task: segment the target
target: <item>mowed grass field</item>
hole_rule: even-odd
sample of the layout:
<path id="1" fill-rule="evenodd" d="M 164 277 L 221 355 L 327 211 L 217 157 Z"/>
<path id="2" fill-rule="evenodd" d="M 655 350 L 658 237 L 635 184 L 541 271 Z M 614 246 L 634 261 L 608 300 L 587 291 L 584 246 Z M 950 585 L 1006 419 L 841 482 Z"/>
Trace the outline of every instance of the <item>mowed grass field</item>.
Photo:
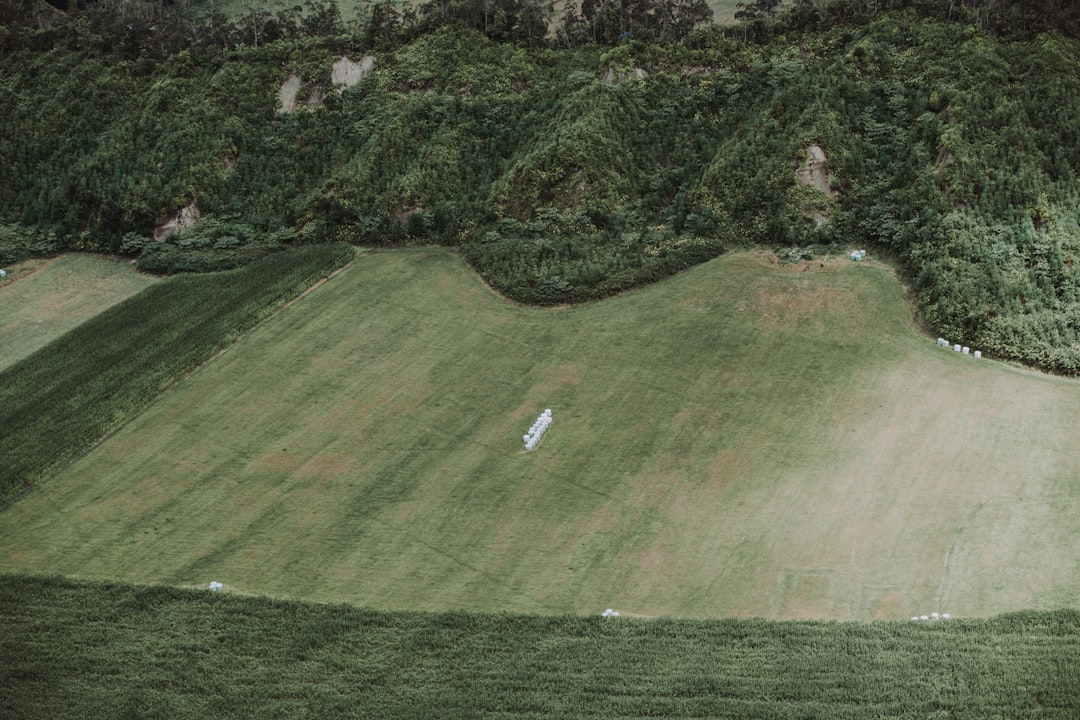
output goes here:
<path id="1" fill-rule="evenodd" d="M 0 569 L 197 586 L 218 579 L 231 591 L 395 608 L 597 613 L 609 607 L 640 616 L 898 619 L 938 611 L 962 617 L 1079 605 L 1080 597 L 1080 383 L 943 351 L 914 326 L 903 289 L 888 266 L 846 260 L 779 267 L 767 253 L 733 253 L 647 288 L 599 303 L 559 309 L 519 308 L 492 294 L 458 258 L 445 250 L 373 252 L 252 332 L 75 463 L 0 512 Z M 546 406 L 555 420 L 536 452 L 524 453 L 520 436 Z"/>
<path id="2" fill-rule="evenodd" d="M 136 293 L 154 282 L 154 278 L 138 273 L 129 261 L 85 254 L 68 254 L 53 259 L 25 261 L 7 269 L 8 277 L 0 287 L 0 370 L 9 366 L 105 309 Z"/>

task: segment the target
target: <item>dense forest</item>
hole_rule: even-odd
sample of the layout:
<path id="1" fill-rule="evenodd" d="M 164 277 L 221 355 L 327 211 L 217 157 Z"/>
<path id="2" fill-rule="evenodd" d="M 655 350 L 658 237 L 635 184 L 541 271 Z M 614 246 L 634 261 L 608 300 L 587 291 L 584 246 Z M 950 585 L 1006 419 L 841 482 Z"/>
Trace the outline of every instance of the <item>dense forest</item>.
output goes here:
<path id="1" fill-rule="evenodd" d="M 286 245 L 342 240 L 361 245 L 436 243 L 453 245 L 495 288 L 521 301 L 546 304 L 599 298 L 659 278 L 735 247 L 757 245 L 834 255 L 861 246 L 895 261 L 909 283 L 928 330 L 995 355 L 1070 374 L 1080 373 L 1080 4 L 1072 0 L 808 0 L 741 3 L 736 25 L 716 26 L 703 0 L 570 0 L 558 13 L 544 0 L 439 0 L 411 6 L 379 1 L 347 21 L 335 3 L 314 1 L 288 11 L 221 14 L 217 4 L 181 0 L 0 0 L 0 86 L 5 104 L 0 133 L 0 263 L 66 249 L 131 254 L 149 271 L 168 272 L 232 268 Z M 827 187 L 815 187 L 796 180 L 813 147 L 827 156 Z M 332 72 L 343 55 L 355 62 L 355 84 L 338 84 Z M 292 83 L 296 108 L 282 113 L 287 84 Z"/>

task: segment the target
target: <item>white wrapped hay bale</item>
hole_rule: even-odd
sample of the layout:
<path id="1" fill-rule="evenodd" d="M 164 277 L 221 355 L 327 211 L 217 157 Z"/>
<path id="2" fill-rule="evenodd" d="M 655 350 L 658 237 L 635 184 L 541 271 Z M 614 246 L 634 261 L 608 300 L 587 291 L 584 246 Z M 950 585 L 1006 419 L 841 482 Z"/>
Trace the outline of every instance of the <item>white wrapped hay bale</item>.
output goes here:
<path id="1" fill-rule="evenodd" d="M 966 355 L 970 353 L 970 348 L 966 346 L 965 345 L 962 349 L 962 354 Z"/>
<path id="2" fill-rule="evenodd" d="M 973 358 L 978 359 L 982 357 L 982 355 L 981 351 L 977 350 L 973 352 Z"/>
<path id="3" fill-rule="evenodd" d="M 527 433 L 523 437 L 526 451 L 531 451 L 537 444 L 551 422 L 551 409 L 547 408 L 534 420 Z"/>
<path id="4" fill-rule="evenodd" d="M 219 591 L 223 589 L 223 583 L 216 581 L 211 581 L 209 584 L 209 589 L 212 591 Z"/>
<path id="5" fill-rule="evenodd" d="M 954 344 L 953 349 L 956 352 L 960 352 L 962 348 L 963 347 L 959 344 Z"/>

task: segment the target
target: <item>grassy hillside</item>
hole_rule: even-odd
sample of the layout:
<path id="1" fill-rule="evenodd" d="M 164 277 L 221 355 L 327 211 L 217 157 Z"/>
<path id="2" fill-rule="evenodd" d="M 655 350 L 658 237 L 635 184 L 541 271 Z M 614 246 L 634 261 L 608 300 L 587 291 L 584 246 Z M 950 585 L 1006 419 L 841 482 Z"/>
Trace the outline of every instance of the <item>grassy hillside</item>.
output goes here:
<path id="1" fill-rule="evenodd" d="M 413 718 L 423 716 L 529 718 L 815 718 L 827 720 L 958 718 L 1074 718 L 1080 711 L 1080 617 L 1074 612 L 1026 613 L 990 619 L 923 623 L 844 624 L 809 622 L 647 620 L 452 613 L 395 613 L 116 584 L 102 585 L 20 576 L 0 576 L 0 713 L 9 718 L 88 719 L 125 717 L 214 718 Z"/>
<path id="2" fill-rule="evenodd" d="M 25 357 L 98 313 L 153 283 L 155 278 L 135 272 L 130 263 L 111 258 L 83 255 L 70 255 L 43 262 L 31 261 L 7 267 L 8 276 L 0 287 L 0 370 Z"/>
<path id="3" fill-rule="evenodd" d="M 902 289 L 887 265 L 842 259 L 777 266 L 763 253 L 734 253 L 639 291 L 593 304 L 557 309 L 521 308 L 493 295 L 452 253 L 431 249 L 371 253 L 239 342 L 87 454 L 0 513 L 0 569 L 186 585 L 218 580 L 239 591 L 386 607 L 595 614 L 607 607 L 642 615 L 865 619 L 902 619 L 935 611 L 971 617 L 1027 608 L 1076 607 L 1080 594 L 1075 504 L 1080 474 L 1080 384 L 942 350 L 913 327 Z M 544 407 L 553 408 L 554 423 L 535 453 L 523 453 L 521 436 Z"/>

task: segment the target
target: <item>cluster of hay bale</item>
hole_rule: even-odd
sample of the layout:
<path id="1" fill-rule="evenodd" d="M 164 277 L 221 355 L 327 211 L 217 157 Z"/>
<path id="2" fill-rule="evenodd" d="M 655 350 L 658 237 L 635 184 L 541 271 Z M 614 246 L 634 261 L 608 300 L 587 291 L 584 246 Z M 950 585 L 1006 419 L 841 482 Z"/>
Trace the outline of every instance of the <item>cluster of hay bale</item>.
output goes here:
<path id="1" fill-rule="evenodd" d="M 949 341 L 939 337 L 937 340 L 937 345 L 944 348 L 949 349 L 950 345 L 953 351 L 961 353 L 965 355 L 972 354 L 974 358 L 978 359 L 982 357 L 981 351 L 976 350 L 972 353 L 970 347 L 958 344 L 950 344 Z"/>
<path id="2" fill-rule="evenodd" d="M 854 261 L 860 262 L 864 260 L 866 255 L 866 250 L 856 250 L 851 252 L 850 259 Z"/>
<path id="3" fill-rule="evenodd" d="M 603 617 L 617 617 L 620 615 L 619 611 L 614 610 L 608 607 L 601 615 Z"/>
<path id="4" fill-rule="evenodd" d="M 914 616 L 910 617 L 912 621 L 928 621 L 949 620 L 951 617 L 949 613 L 944 613 L 940 614 L 936 612 L 933 612 L 928 615 Z"/>
<path id="5" fill-rule="evenodd" d="M 216 581 L 211 581 L 209 584 L 209 590 L 214 591 L 219 591 L 223 589 L 223 583 Z"/>
<path id="6" fill-rule="evenodd" d="M 523 437 L 526 452 L 534 449 L 552 422 L 552 412 L 549 407 L 540 415 Z"/>

